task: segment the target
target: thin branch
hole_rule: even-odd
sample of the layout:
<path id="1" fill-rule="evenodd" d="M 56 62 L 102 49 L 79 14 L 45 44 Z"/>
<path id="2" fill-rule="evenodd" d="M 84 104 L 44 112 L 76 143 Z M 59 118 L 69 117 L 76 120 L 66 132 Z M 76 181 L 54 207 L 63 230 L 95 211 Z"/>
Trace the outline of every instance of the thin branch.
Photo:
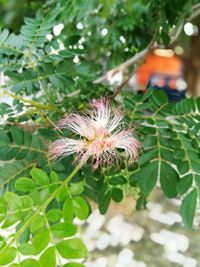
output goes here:
<path id="1" fill-rule="evenodd" d="M 63 131 L 52 121 L 48 115 L 43 112 L 41 112 L 44 116 L 45 118 L 50 124 L 51 125 L 63 135 Z"/>
<path id="2" fill-rule="evenodd" d="M 136 59 L 138 60 L 134 63 L 137 63 L 137 67 L 135 68 L 134 72 L 133 72 L 130 74 L 129 75 L 122 83 L 122 84 L 117 87 L 114 92 L 113 96 L 111 97 L 112 99 L 116 97 L 122 90 L 123 88 L 129 81 L 138 67 L 143 63 L 144 58 L 145 58 L 147 53 L 154 47 L 154 42 L 156 37 L 157 31 L 156 31 L 152 40 L 148 46 L 145 50 L 145 54 L 142 55 L 140 59 Z M 131 65 L 134 64 L 133 62 Z M 129 61 L 130 63 L 130 60 Z"/>
<path id="3" fill-rule="evenodd" d="M 6 124 L 13 126 L 16 126 L 25 130 L 29 130 L 27 131 L 32 132 L 36 129 L 43 128 L 42 125 L 38 124 L 24 124 L 17 122 L 8 122 L 10 121 L 6 122 Z"/>
<path id="4" fill-rule="evenodd" d="M 200 3 L 196 3 L 198 4 L 193 5 L 192 10 L 195 11 L 195 10 L 200 8 Z"/>
<path id="5" fill-rule="evenodd" d="M 171 45 L 177 40 L 181 33 L 184 25 L 184 20 L 183 23 L 182 21 L 180 25 L 175 32 L 172 33 L 170 37 L 171 37 L 170 41 L 169 46 Z"/>
<path id="6" fill-rule="evenodd" d="M 168 45 L 171 45 L 177 40 L 181 33 L 183 29 L 185 21 L 189 22 L 192 21 L 192 20 L 200 15 L 200 3 L 195 5 L 192 8 L 192 13 L 186 20 L 182 22 L 176 31 L 171 37 L 170 44 Z"/>
<path id="7" fill-rule="evenodd" d="M 120 72 L 122 72 L 127 68 L 132 65 L 136 63 L 143 58 L 144 58 L 149 50 L 149 46 L 143 50 L 142 51 L 138 53 L 134 56 L 123 63 L 112 69 L 106 73 L 106 74 L 94 81 L 94 83 L 100 83 L 106 80 L 107 80 L 108 77 L 112 77 L 115 73 Z"/>
<path id="8" fill-rule="evenodd" d="M 200 15 L 200 7 L 199 5 L 198 9 L 193 10 L 193 13 L 188 17 L 189 18 L 185 20 L 187 21 L 192 21 L 192 20 Z"/>
<path id="9" fill-rule="evenodd" d="M 113 99 L 121 92 L 123 88 L 129 81 L 133 75 L 132 71 L 131 74 L 123 81 L 121 85 L 120 85 L 115 89 L 114 93 L 111 98 Z"/>

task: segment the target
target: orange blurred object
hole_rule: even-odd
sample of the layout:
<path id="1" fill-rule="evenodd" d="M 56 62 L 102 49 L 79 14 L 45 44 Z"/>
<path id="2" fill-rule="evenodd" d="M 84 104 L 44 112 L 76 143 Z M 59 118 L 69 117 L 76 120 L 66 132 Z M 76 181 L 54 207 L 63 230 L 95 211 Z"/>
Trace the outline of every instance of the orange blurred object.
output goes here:
<path id="1" fill-rule="evenodd" d="M 146 90 L 146 87 L 149 81 L 152 74 L 161 74 L 164 76 L 171 76 L 175 78 L 170 81 L 170 85 L 171 89 L 176 89 L 176 78 L 179 78 L 181 74 L 182 66 L 182 62 L 180 58 L 172 54 L 173 55 L 169 56 L 159 55 L 155 53 L 153 54 L 148 54 L 146 58 L 146 62 L 140 66 L 136 74 L 137 80 L 138 85 L 140 90 Z M 164 81 L 160 80 L 159 79 L 158 84 L 159 88 L 160 86 L 162 87 Z"/>

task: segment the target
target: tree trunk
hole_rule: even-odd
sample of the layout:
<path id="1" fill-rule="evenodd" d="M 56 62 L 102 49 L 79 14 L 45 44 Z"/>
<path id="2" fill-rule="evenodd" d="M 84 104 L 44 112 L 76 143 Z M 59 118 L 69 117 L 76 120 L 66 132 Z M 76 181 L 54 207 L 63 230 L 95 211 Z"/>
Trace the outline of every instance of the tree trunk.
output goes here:
<path id="1" fill-rule="evenodd" d="M 185 61 L 185 78 L 188 86 L 188 90 L 187 90 L 189 94 L 190 95 L 194 97 L 200 96 L 200 33 L 198 35 L 191 37 L 191 41 L 189 50 L 188 51 L 187 55 L 184 61 Z M 200 32 L 200 24 L 198 27 L 199 31 Z"/>

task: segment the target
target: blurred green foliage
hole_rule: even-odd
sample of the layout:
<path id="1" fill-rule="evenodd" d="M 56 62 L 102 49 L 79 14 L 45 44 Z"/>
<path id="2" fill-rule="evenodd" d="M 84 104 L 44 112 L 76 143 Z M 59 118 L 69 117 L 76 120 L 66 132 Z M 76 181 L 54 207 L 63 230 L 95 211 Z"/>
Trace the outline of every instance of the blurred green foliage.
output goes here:
<path id="1" fill-rule="evenodd" d="M 18 0 L 20 1 L 12 0 L 0 0 L 0 28 L 6 28 L 18 33 L 21 25 L 23 24 L 24 17 L 31 16 L 33 16 L 38 8 L 40 8 L 45 2 L 45 0 Z"/>
<path id="2" fill-rule="evenodd" d="M 148 196 L 158 183 L 166 197 L 184 199 L 181 206 L 181 214 L 185 225 L 190 229 L 193 223 L 200 185 L 199 151 L 200 143 L 200 99 L 186 99 L 176 104 L 170 104 L 165 94 L 151 91 L 144 95 L 122 92 L 120 102 L 113 98 L 114 85 L 93 83 L 94 81 L 106 71 L 147 48 L 152 41 L 161 47 L 167 47 L 180 28 L 197 6 L 198 1 L 190 0 L 173 1 L 169 0 L 114 0 L 51 0 L 43 2 L 39 1 L 23 1 L 19 3 L 12 1 L 1 1 L 2 9 L 0 39 L 0 70 L 7 79 L 1 86 L 1 95 L 12 98 L 10 103 L 0 103 L 0 160 L 5 162 L 0 171 L 0 218 L 3 228 L 8 229 L 16 224 L 14 236 L 8 238 L 2 237 L 0 245 L 0 266 L 13 262 L 17 255 L 35 256 L 42 252 L 39 261 L 31 258 L 23 261 L 20 266 L 47 266 L 50 255 L 52 267 L 59 265 L 59 255 L 68 260 L 86 257 L 87 251 L 81 240 L 74 237 L 77 228 L 73 225 L 74 217 L 84 221 L 89 215 L 91 209 L 86 200 L 89 199 L 96 202 L 101 213 L 105 214 L 111 201 L 120 202 L 128 193 L 137 198 L 137 209 L 145 207 Z M 135 124 L 135 133 L 142 144 L 139 160 L 130 165 L 125 162 L 110 169 L 103 167 L 93 171 L 89 165 L 74 168 L 74 157 L 70 156 L 57 162 L 51 162 L 48 156 L 48 143 L 62 136 L 71 136 L 68 131 L 58 131 L 54 124 L 66 113 L 74 109 L 82 111 L 93 98 L 110 97 L 116 107 L 125 111 L 125 121 L 130 125 Z M 55 30 L 55 26 L 63 26 L 58 34 Z M 83 266 L 74 264 L 70 266 Z"/>

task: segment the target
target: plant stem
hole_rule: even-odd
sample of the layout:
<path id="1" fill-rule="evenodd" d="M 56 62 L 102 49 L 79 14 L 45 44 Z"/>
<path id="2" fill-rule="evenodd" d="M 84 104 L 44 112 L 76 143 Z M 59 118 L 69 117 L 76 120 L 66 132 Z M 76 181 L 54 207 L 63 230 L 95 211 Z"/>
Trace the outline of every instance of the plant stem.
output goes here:
<path id="1" fill-rule="evenodd" d="M 30 104 L 32 106 L 36 107 L 40 109 L 47 110 L 55 111 L 60 113 L 60 110 L 55 107 L 51 105 L 45 105 L 38 103 L 38 102 L 23 98 L 23 97 L 13 94 L 9 92 L 3 91 L 1 95 L 7 95 L 15 99 L 23 102 L 26 103 Z"/>
<path id="2" fill-rule="evenodd" d="M 13 242 L 19 238 L 22 233 L 23 235 L 23 233 L 28 226 L 32 223 L 36 216 L 46 208 L 51 201 L 55 198 L 57 194 L 59 194 L 62 189 L 70 182 L 77 172 L 81 169 L 82 165 L 82 163 L 79 163 L 75 168 L 69 175 L 62 183 L 51 195 L 44 203 L 44 204 L 40 206 L 40 207 L 26 222 L 16 233 L 15 235 L 0 252 L 0 254 L 4 252 L 8 247 L 12 245 Z"/>
<path id="3" fill-rule="evenodd" d="M 44 116 L 47 121 L 57 130 L 63 135 L 63 131 L 52 121 L 48 115 L 43 112 L 41 112 Z"/>

